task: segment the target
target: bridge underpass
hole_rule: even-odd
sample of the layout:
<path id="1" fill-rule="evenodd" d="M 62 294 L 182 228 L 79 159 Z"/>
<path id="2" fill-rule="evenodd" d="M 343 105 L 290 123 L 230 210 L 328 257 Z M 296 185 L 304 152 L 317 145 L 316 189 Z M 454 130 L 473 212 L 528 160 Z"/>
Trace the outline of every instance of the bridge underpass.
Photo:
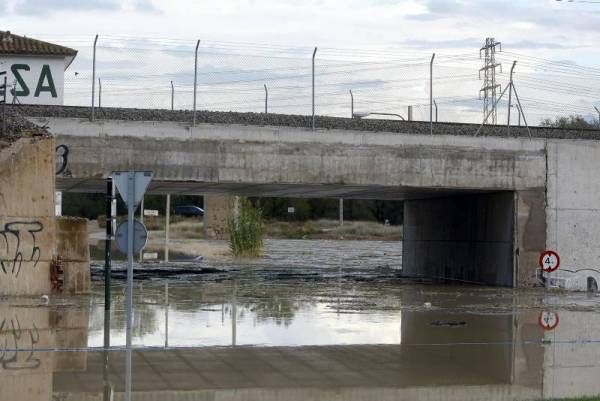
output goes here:
<path id="1" fill-rule="evenodd" d="M 387 200 L 404 200 L 403 270 L 402 274 L 408 277 L 500 286 L 516 286 L 517 250 L 515 220 L 517 193 L 508 191 L 499 192 L 458 190 L 445 190 L 433 188 L 399 188 L 378 186 L 326 185 L 255 184 L 182 182 L 153 180 L 146 194 L 163 195 L 211 195 L 294 198 L 329 198 Z M 72 192 L 103 193 L 106 185 L 104 179 L 86 179 L 58 178 L 57 191 Z M 211 212 L 209 207 L 205 212 L 210 216 Z"/>

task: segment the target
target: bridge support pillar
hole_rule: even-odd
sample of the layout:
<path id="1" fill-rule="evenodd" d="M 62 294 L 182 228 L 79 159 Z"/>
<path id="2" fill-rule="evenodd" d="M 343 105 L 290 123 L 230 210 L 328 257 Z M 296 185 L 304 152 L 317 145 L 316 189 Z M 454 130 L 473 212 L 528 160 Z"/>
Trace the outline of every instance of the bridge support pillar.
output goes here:
<path id="1" fill-rule="evenodd" d="M 467 283 L 509 286 L 515 285 L 514 274 L 516 264 L 514 235 L 515 231 L 515 192 L 497 192 L 499 193 L 465 195 L 443 198 L 405 201 L 404 212 L 403 273 L 410 277 L 438 279 Z"/>
<path id="2" fill-rule="evenodd" d="M 204 195 L 204 210 L 205 212 L 203 220 L 205 237 L 209 239 L 227 239 L 227 219 L 234 214 L 239 206 L 239 196 L 217 195 Z"/>

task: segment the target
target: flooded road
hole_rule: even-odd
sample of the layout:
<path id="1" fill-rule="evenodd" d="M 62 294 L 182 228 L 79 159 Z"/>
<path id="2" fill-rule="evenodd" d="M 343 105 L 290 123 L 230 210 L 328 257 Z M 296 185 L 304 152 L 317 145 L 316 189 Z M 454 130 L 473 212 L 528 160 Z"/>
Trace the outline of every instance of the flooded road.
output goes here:
<path id="1" fill-rule="evenodd" d="M 387 248 L 371 244 L 353 247 L 354 257 L 371 251 L 374 265 L 347 263 L 344 258 L 323 260 L 322 266 L 312 260 L 308 250 L 302 258 L 270 256 L 270 263 L 232 264 L 216 272 L 187 279 L 148 277 L 135 283 L 132 373 L 133 399 L 138 400 L 499 400 L 536 400 L 600 394 L 600 298 L 583 293 L 546 293 L 542 290 L 518 290 L 465 286 L 444 286 L 406 281 L 398 276 L 396 269 L 385 264 Z M 97 281 L 90 296 L 71 298 L 51 298 L 48 305 L 40 305 L 39 299 L 4 299 L 0 307 L 0 399 L 18 401 L 41 400 L 123 400 L 126 371 L 124 281 L 113 281 L 112 308 L 106 319 L 103 285 Z M 311 263 L 307 273 L 302 263 Z"/>

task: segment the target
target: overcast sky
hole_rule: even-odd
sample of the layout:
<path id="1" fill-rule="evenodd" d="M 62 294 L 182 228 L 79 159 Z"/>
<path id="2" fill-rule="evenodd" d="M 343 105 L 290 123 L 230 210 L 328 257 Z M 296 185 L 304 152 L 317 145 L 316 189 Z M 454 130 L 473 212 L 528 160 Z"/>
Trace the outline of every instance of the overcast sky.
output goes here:
<path id="1" fill-rule="evenodd" d="M 559 60 L 594 68 L 600 64 L 600 4 L 558 2 L 554 0 L 332 0 L 223 0 L 217 1 L 167 0 L 4 0 L 3 27 L 16 33 L 61 42 L 83 49 L 94 34 L 146 38 L 172 38 L 189 40 L 192 47 L 194 39 L 265 44 L 296 47 L 302 51 L 313 46 L 349 49 L 366 49 L 423 54 L 427 58 L 433 51 L 444 54 L 464 54 L 471 51 L 475 57 L 486 36 L 491 36 L 502 42 L 507 51 L 544 59 Z M 596 98 L 573 99 L 573 103 L 592 103 Z M 509 53 L 503 61 L 510 62 L 516 56 Z M 382 72 L 379 78 L 389 80 L 390 76 Z M 80 58 L 86 61 L 85 51 L 80 51 Z M 534 77 L 545 72 L 539 70 Z M 595 70 L 587 70 L 592 76 Z"/>

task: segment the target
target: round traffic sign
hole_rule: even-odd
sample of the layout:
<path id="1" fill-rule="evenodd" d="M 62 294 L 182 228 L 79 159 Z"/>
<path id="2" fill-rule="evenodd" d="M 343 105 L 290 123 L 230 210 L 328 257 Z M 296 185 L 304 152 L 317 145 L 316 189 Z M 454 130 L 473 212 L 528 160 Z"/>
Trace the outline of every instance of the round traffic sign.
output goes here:
<path id="1" fill-rule="evenodd" d="M 137 220 L 134 220 L 133 253 L 138 253 L 146 246 L 148 235 L 146 228 L 142 223 Z M 123 222 L 118 226 L 115 234 L 115 238 L 118 249 L 123 253 L 127 253 L 128 249 L 128 222 Z"/>
<path id="2" fill-rule="evenodd" d="M 538 322 L 540 327 L 547 331 L 551 331 L 555 329 L 559 324 L 559 315 L 555 312 L 544 310 L 539 313 Z"/>
<path id="3" fill-rule="evenodd" d="M 547 251 L 542 252 L 539 259 L 539 265 L 542 270 L 548 273 L 554 272 L 559 268 L 560 264 L 560 258 L 558 254 L 554 251 L 550 250 L 545 250 Z"/>

